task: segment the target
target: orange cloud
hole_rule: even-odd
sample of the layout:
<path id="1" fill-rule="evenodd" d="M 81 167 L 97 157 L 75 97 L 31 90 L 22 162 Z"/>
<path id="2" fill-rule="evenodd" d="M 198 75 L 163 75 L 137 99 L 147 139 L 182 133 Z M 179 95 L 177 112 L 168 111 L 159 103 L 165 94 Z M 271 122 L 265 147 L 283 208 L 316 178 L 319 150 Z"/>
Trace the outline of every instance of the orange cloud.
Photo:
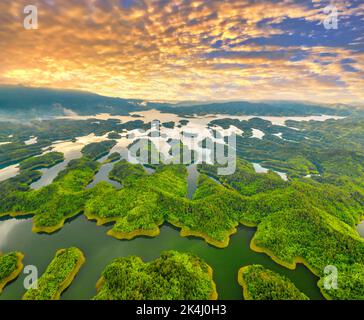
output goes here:
<path id="1" fill-rule="evenodd" d="M 285 0 L 278 2 L 239 0 L 219 1 L 177 0 L 173 1 L 145 0 L 129 0 L 130 6 L 121 6 L 119 0 L 41 0 L 35 1 L 39 11 L 39 30 L 27 30 L 23 28 L 23 7 L 30 3 L 26 0 L 1 0 L 0 5 L 0 83 L 6 83 L 88 90 L 106 95 L 154 100 L 263 99 L 309 99 L 331 102 L 363 101 L 364 73 L 363 52 L 347 47 L 333 46 L 265 45 L 252 42 L 243 43 L 249 40 L 290 34 L 291 30 L 278 27 L 288 19 L 301 19 L 319 24 L 325 17 L 320 2 L 314 1 L 315 6 L 307 7 L 299 1 Z M 359 8 L 350 7 L 350 1 L 344 1 L 340 8 L 348 17 L 362 14 Z M 348 72 L 342 68 L 341 59 L 353 59 L 352 66 L 358 72 Z M 301 59 L 294 59 L 297 54 L 303 55 Z M 219 55 L 215 52 L 220 50 L 226 53 Z M 219 47 L 213 47 L 219 41 Z"/>

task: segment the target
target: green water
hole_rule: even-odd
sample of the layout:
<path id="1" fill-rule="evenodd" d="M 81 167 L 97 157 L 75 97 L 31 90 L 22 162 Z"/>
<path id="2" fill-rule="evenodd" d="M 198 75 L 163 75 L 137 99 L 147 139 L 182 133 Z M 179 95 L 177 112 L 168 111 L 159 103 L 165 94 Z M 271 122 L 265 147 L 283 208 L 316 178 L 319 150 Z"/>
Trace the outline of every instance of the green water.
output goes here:
<path id="1" fill-rule="evenodd" d="M 276 264 L 265 254 L 256 253 L 249 249 L 249 245 L 255 231 L 253 228 L 240 227 L 237 234 L 233 235 L 229 246 L 224 249 L 218 249 L 207 244 L 200 238 L 184 238 L 179 235 L 179 231 L 170 225 L 164 225 L 161 229 L 161 234 L 155 238 L 140 237 L 129 241 L 123 241 L 107 236 L 106 232 L 112 226 L 98 226 L 93 222 L 87 220 L 82 214 L 77 217 L 68 221 L 61 230 L 53 234 L 36 234 L 31 232 L 32 224 L 31 219 L 0 219 L 0 251 L 7 252 L 16 250 L 25 254 L 24 265 L 33 265 L 38 268 L 39 276 L 43 273 L 58 249 L 75 246 L 81 249 L 86 257 L 86 262 L 71 285 L 62 295 L 62 299 L 91 299 L 96 293 L 95 285 L 105 267 L 113 258 L 134 255 L 141 256 L 144 261 L 150 261 L 160 256 L 161 252 L 167 250 L 174 250 L 194 253 L 206 261 L 214 269 L 214 277 L 220 299 L 242 299 L 242 291 L 237 282 L 237 272 L 243 266 L 251 264 L 261 264 L 290 278 L 300 290 L 313 299 L 321 299 L 322 297 L 316 284 L 318 280 L 310 271 L 300 264 L 294 272 Z M 21 274 L 18 279 L 6 287 L 0 299 L 20 299 L 24 293 L 23 282 L 25 275 Z M 197 187 L 198 173 L 195 165 L 188 166 L 188 197 L 192 198 Z M 108 176 L 113 164 L 107 164 L 102 166 L 89 187 L 91 187 L 101 181 L 115 182 L 109 180 Z M 45 172 L 40 186 L 44 186 L 53 180 L 54 173 L 49 170 Z"/>
<path id="2" fill-rule="evenodd" d="M 171 249 L 186 252 L 192 252 L 205 260 L 214 269 L 214 279 L 216 283 L 220 299 L 242 299 L 241 290 L 237 282 L 237 274 L 240 267 L 250 264 L 259 263 L 275 271 L 285 275 L 293 281 L 299 289 L 313 299 L 322 299 L 321 295 L 316 285 L 318 279 L 300 264 L 294 272 L 275 264 L 266 254 L 255 253 L 249 249 L 249 244 L 255 230 L 250 228 L 240 227 L 238 233 L 232 236 L 229 247 L 222 249 L 218 249 L 206 244 L 203 240 L 195 238 L 182 238 L 177 229 L 165 224 L 161 229 L 161 234 L 155 238 L 139 238 L 129 241 L 121 241 L 106 235 L 109 226 L 98 226 L 81 215 L 65 224 L 63 229 L 51 235 L 43 234 L 35 234 L 31 232 L 32 220 L 4 219 L 0 220 L 0 251 L 6 252 L 16 250 L 25 253 L 24 265 L 35 265 L 41 275 L 58 249 L 75 246 L 83 250 L 86 257 L 86 262 L 70 287 L 62 294 L 62 299 L 89 299 L 96 294 L 95 285 L 105 267 L 113 258 L 134 255 L 140 256 L 147 262 L 159 257 L 162 251 Z M 23 282 L 25 275 L 21 274 L 18 279 L 6 287 L 0 299 L 20 299 L 24 293 Z"/>

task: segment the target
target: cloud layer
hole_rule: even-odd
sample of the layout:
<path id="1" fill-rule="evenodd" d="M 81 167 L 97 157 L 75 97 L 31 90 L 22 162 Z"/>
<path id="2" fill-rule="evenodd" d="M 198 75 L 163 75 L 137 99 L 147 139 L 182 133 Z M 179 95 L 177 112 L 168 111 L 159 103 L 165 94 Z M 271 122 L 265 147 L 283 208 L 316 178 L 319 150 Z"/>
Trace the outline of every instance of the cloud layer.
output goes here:
<path id="1" fill-rule="evenodd" d="M 24 30 L 24 7 L 29 4 L 28 0 L 1 0 L 0 5 L 0 83 L 88 90 L 106 95 L 153 100 L 279 99 L 310 100 L 326 102 L 364 102 L 364 3 L 360 0 L 337 0 L 339 23 L 337 30 L 326 30 L 323 23 L 329 15 L 323 11 L 330 1 L 308 0 L 263 0 L 44 0 L 32 1 L 38 8 L 39 28 L 35 30 Z"/>

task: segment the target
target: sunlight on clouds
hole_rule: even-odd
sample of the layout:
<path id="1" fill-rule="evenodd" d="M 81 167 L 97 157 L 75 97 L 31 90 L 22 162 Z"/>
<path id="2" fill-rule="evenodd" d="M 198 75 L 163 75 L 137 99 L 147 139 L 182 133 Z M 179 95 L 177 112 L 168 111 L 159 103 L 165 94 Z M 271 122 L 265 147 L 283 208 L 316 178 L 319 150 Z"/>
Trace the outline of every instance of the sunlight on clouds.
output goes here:
<path id="1" fill-rule="evenodd" d="M 25 31 L 22 25 L 22 10 L 28 1 L 22 0 L 18 1 L 2 0 L 0 4 L 0 19 L 5 22 L 0 26 L 0 82 L 6 83 L 88 90 L 107 95 L 155 100 L 260 99 L 300 99 L 330 102 L 363 101 L 364 73 L 363 43 L 356 37 L 351 45 L 344 43 L 340 37 L 347 37 L 347 30 L 331 34 L 321 26 L 310 39 L 307 34 L 314 31 L 306 28 L 320 25 L 325 17 L 323 10 L 328 1 L 303 1 L 285 0 L 281 1 L 217 0 L 204 1 L 192 0 L 181 1 L 141 0 L 128 1 L 128 5 L 123 7 L 121 0 L 100 0 L 34 1 L 39 10 L 39 30 Z M 342 1 L 339 10 L 351 26 L 363 30 L 362 24 L 357 25 L 364 15 L 362 5 L 352 6 L 350 1 Z M 302 30 L 294 30 L 293 22 L 302 25 Z M 349 58 L 353 60 L 345 64 L 341 61 Z M 301 44 L 297 39 L 303 39 Z"/>

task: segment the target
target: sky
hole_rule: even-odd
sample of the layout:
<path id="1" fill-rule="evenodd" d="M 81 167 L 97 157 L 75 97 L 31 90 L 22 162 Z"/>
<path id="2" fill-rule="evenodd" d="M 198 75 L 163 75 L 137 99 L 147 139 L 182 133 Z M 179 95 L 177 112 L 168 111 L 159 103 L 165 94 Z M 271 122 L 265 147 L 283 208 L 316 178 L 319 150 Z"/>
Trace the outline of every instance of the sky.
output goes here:
<path id="1" fill-rule="evenodd" d="M 81 0 L 0 0 L 0 84 L 12 84 L 36 87 L 45 87 L 84 90 L 110 96 L 160 101 L 267 100 L 301 100 L 328 103 L 364 103 L 364 0 L 339 0 L 335 1 L 303 0 Z M 24 29 L 24 7 L 30 4 L 36 6 L 38 11 L 38 29 Z M 337 30 L 332 28 L 333 7 L 338 11 Z"/>

